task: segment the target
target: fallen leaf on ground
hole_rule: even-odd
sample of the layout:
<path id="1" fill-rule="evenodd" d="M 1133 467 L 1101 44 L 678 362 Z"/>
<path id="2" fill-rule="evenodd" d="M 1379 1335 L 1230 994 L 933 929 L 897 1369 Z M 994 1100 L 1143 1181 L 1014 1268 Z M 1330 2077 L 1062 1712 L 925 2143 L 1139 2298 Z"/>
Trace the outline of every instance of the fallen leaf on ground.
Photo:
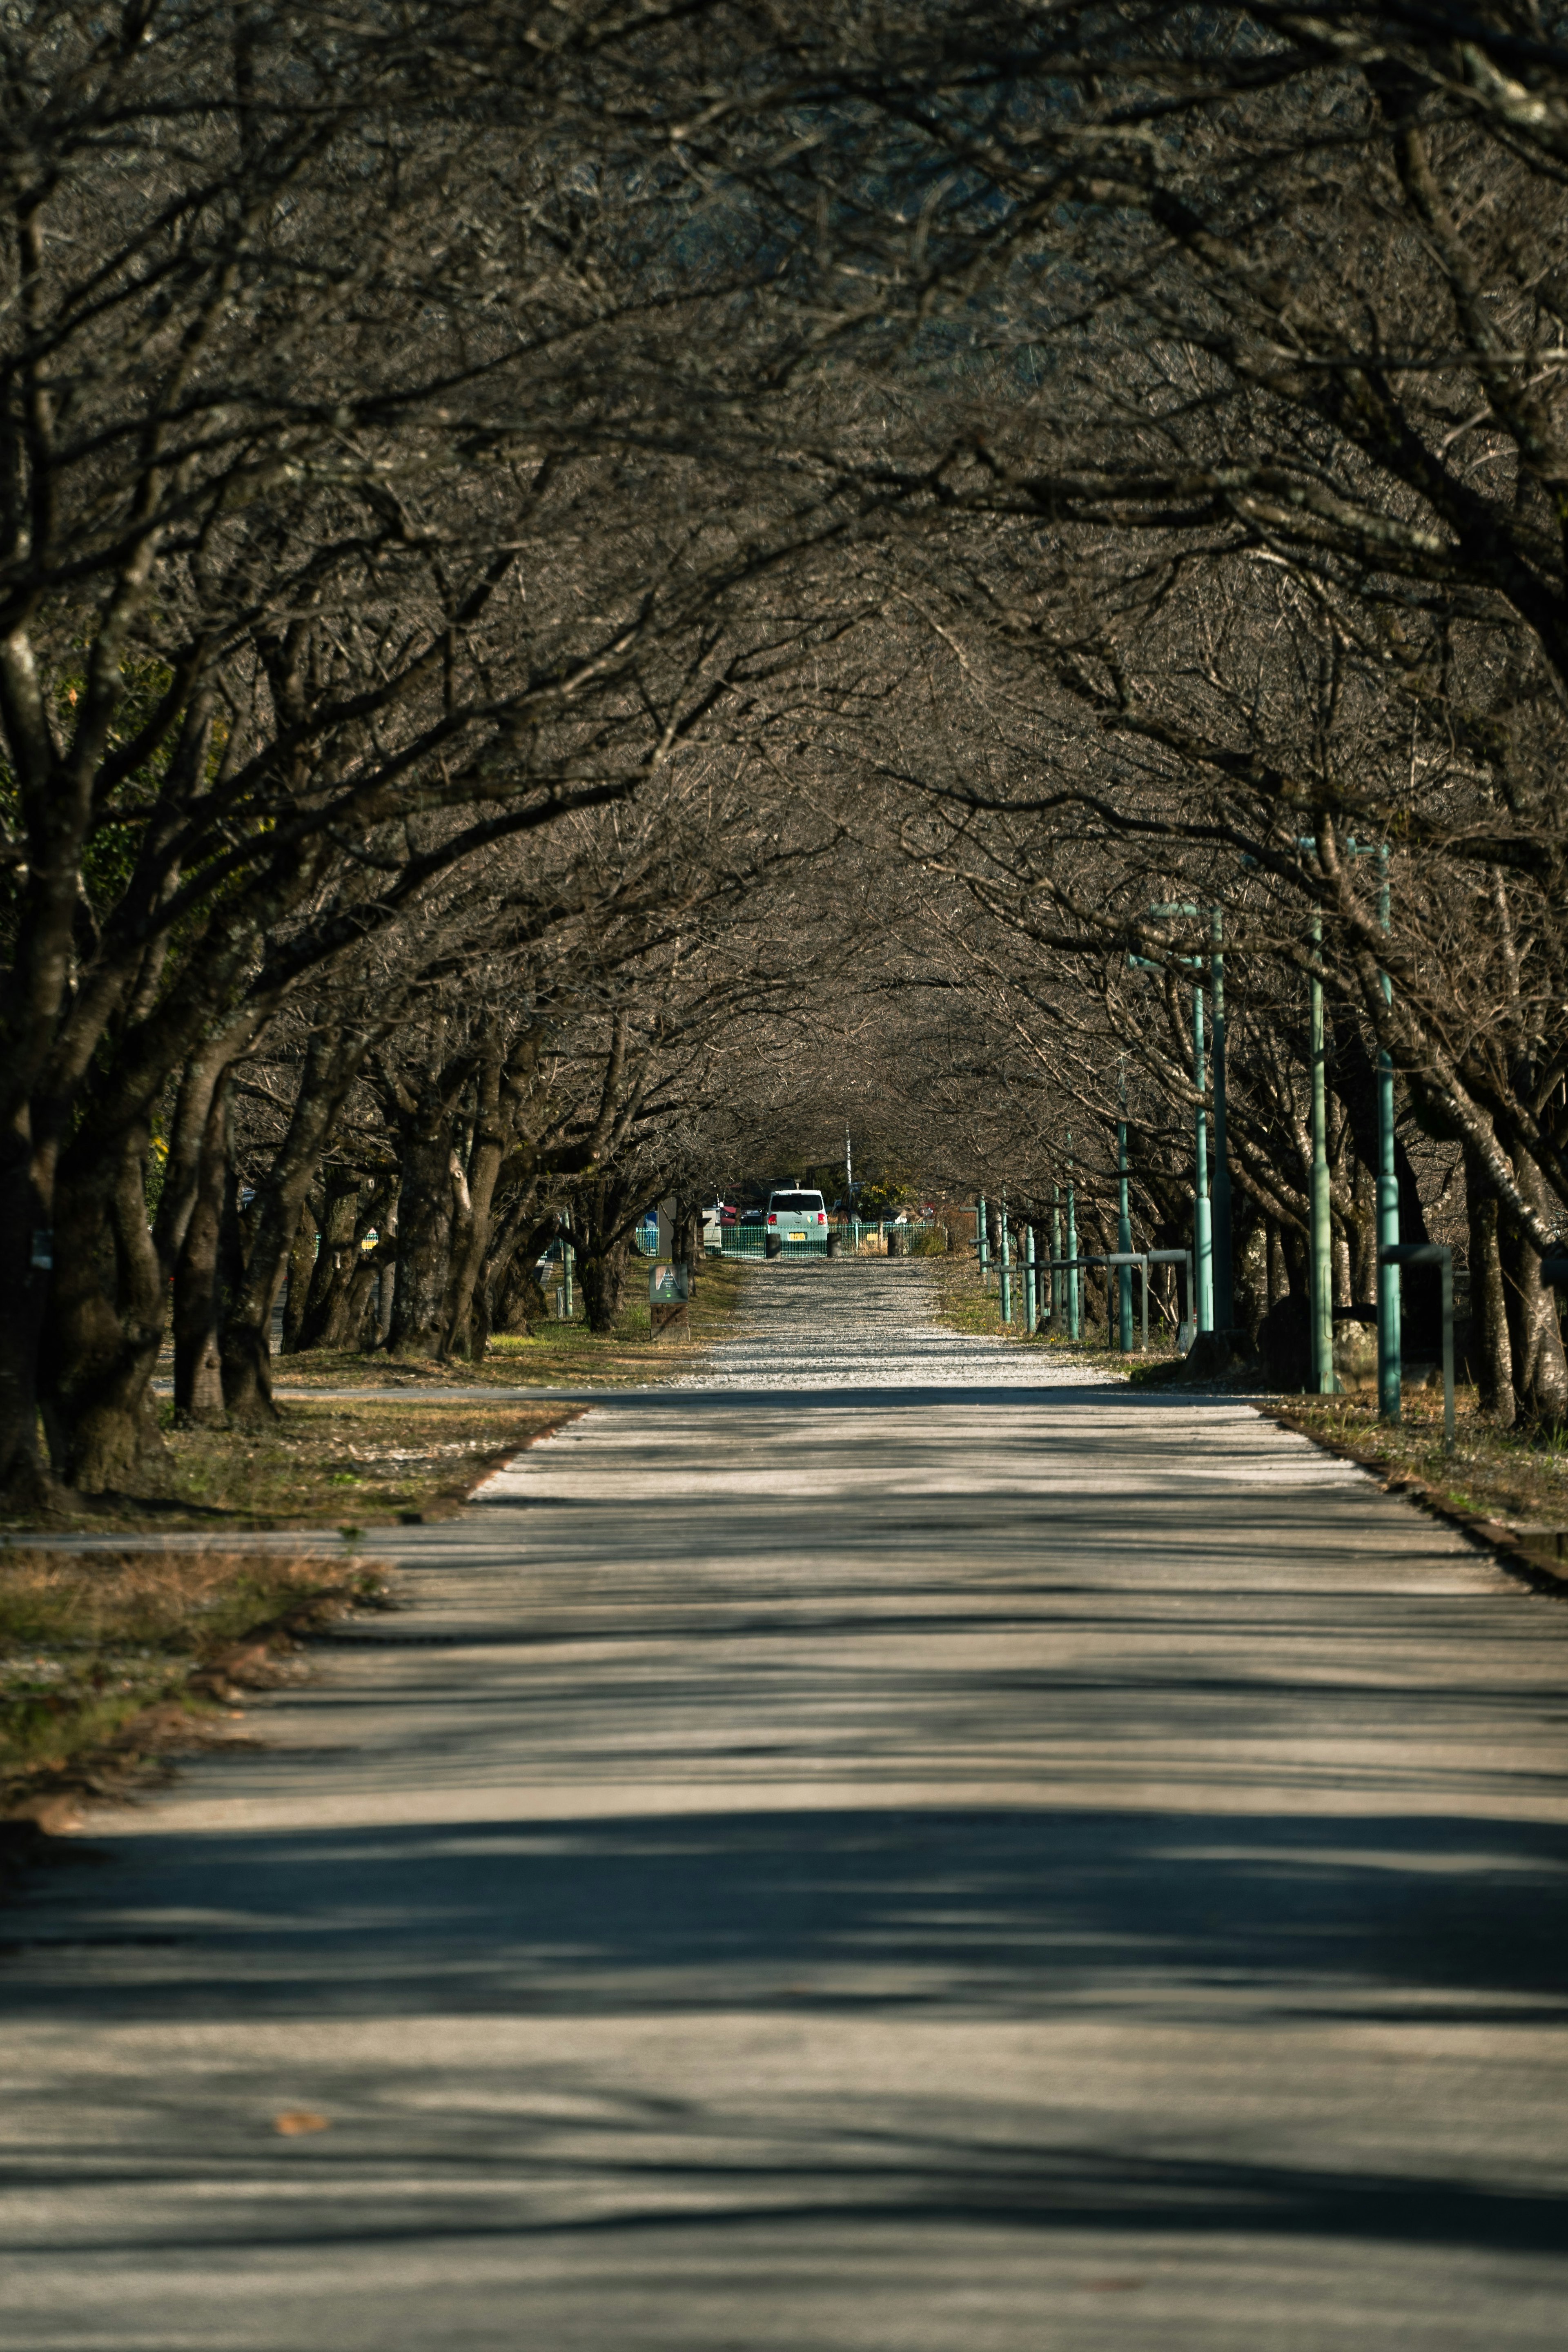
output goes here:
<path id="1" fill-rule="evenodd" d="M 330 2119 L 316 2112 L 306 2110 L 291 2110 L 279 2114 L 274 2119 L 274 2129 L 279 2135 L 289 2137 L 306 2135 L 330 2128 Z"/>

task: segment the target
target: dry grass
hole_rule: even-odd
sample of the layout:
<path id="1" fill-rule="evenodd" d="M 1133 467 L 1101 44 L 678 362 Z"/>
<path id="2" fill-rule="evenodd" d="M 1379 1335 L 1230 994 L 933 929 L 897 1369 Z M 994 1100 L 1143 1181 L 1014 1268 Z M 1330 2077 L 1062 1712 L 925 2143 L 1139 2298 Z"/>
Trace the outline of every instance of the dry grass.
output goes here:
<path id="1" fill-rule="evenodd" d="M 944 1255 L 932 1268 L 937 1287 L 939 1316 L 949 1327 L 963 1331 L 1004 1338 L 1018 1346 L 1091 1363 L 1112 1373 L 1126 1370 L 1127 1358 L 1105 1346 L 1104 1324 L 1089 1328 L 1077 1345 L 1058 1335 L 1029 1334 L 1023 1328 L 1023 1273 L 1016 1265 L 1012 1269 L 1015 1322 L 1006 1326 L 1001 1321 L 998 1271 L 994 1265 L 982 1276 L 976 1259 L 966 1251 Z M 1142 1362 L 1151 1367 L 1175 1366 L 1171 1331 L 1157 1323 L 1152 1312 L 1149 1355 Z"/>
<path id="2" fill-rule="evenodd" d="M 328 1527 L 357 1532 L 364 1527 L 446 1515 L 458 1506 L 487 1471 L 576 1415 L 570 1405 L 490 1404 L 423 1398 L 417 1402 L 287 1401 L 277 1422 L 252 1429 L 164 1431 L 164 1459 L 148 1475 L 143 1490 L 67 1504 L 51 1520 L 51 1528 L 101 1533 L 186 1528 L 221 1533 Z M 25 1528 L 25 1522 L 0 1520 L 0 1526 Z"/>
<path id="3" fill-rule="evenodd" d="M 351 1559 L 213 1550 L 58 1552 L 15 1548 L 0 1551 L 0 1818 L 38 1817 L 75 1797 L 111 1790 L 155 1753 L 195 1742 L 238 1688 L 278 1679 L 277 1658 L 353 1607 L 386 1604 L 384 1573 Z"/>
<path id="4" fill-rule="evenodd" d="M 1364 1397 L 1286 1397 L 1273 1400 L 1270 1408 L 1280 1421 L 1382 1472 L 1390 1484 L 1417 1485 L 1444 1510 L 1492 1522 L 1523 1532 L 1568 1527 L 1568 1436 L 1503 1431 L 1482 1416 L 1472 1388 L 1456 1390 L 1456 1448 L 1452 1458 L 1443 1453 L 1441 1388 L 1405 1390 L 1400 1426 L 1387 1429 L 1378 1421 L 1375 1402 Z"/>
<path id="5" fill-rule="evenodd" d="M 542 1323 L 531 1336 L 499 1335 L 480 1362 L 408 1360 L 385 1356 L 322 1350 L 275 1359 L 272 1374 L 279 1395 L 339 1386 L 417 1387 L 435 1392 L 445 1386 L 616 1386 L 677 1376 L 718 1339 L 727 1336 L 740 1308 L 749 1269 L 747 1262 L 708 1258 L 699 1269 L 698 1294 L 689 1307 L 690 1340 L 652 1340 L 645 1275 L 634 1265 L 629 1288 L 635 1288 L 612 1336 L 598 1337 L 581 1320 Z"/>

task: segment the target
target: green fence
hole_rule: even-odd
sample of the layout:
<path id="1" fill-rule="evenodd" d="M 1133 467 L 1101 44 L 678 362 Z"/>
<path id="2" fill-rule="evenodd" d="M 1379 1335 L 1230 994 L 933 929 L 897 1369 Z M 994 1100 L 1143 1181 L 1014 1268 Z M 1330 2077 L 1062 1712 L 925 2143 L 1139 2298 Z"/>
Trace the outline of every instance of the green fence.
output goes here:
<path id="1" fill-rule="evenodd" d="M 882 1242 L 890 1230 L 903 1237 L 906 1249 L 914 1239 L 936 1230 L 933 1222 L 904 1223 L 848 1220 L 835 1221 L 815 1236 L 799 1238 L 787 1234 L 782 1236 L 782 1256 L 786 1259 L 826 1258 L 829 1238 L 838 1239 L 843 1255 L 857 1255 L 867 1242 Z M 769 1230 L 765 1225 L 723 1225 L 719 1241 L 709 1240 L 704 1245 L 710 1255 L 759 1260 L 765 1258 Z"/>

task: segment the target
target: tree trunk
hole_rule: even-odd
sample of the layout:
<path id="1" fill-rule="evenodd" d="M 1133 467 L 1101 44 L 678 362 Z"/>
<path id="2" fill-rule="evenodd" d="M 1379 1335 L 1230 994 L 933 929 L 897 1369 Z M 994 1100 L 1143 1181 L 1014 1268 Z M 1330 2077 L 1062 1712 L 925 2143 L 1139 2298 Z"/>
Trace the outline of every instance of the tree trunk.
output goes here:
<path id="1" fill-rule="evenodd" d="M 1553 1291 L 1542 1282 L 1539 1254 L 1524 1234 L 1510 1219 L 1505 1227 L 1509 1245 L 1504 1289 L 1511 1349 L 1514 1392 L 1520 1410 L 1540 1427 L 1557 1428 L 1568 1418 L 1568 1359 L 1565 1355 Z M 1545 1182 L 1534 1160 L 1521 1149 L 1515 1153 L 1516 1179 L 1521 1194 L 1545 1220 L 1553 1213 Z"/>
<path id="2" fill-rule="evenodd" d="M 304 1203 L 332 1124 L 362 1064 L 369 1042 L 363 1030 L 327 1027 L 311 1038 L 287 1133 L 264 1181 L 258 1186 L 243 1281 L 227 1300 L 220 1340 L 225 1399 L 230 1413 L 240 1419 L 275 1419 L 269 1373 L 272 1317 L 288 1255 L 299 1233 Z"/>
<path id="3" fill-rule="evenodd" d="M 1282 1229 L 1277 1223 L 1270 1222 L 1267 1228 L 1267 1285 L 1268 1307 L 1270 1310 L 1290 1292 L 1289 1269 L 1284 1247 Z"/>
<path id="4" fill-rule="evenodd" d="M 321 1234 L 297 1343 L 301 1352 L 316 1349 L 340 1349 L 349 1345 L 347 1307 L 353 1268 L 359 1205 L 359 1189 L 328 1191 L 321 1214 Z"/>
<path id="5" fill-rule="evenodd" d="M 611 1244 L 577 1254 L 577 1272 L 589 1328 L 598 1336 L 612 1336 L 623 1307 L 630 1242 L 624 1236 Z"/>
<path id="6" fill-rule="evenodd" d="M 176 1262 L 174 1284 L 174 1398 L 176 1419 L 181 1424 L 218 1425 L 225 1419 L 218 1339 L 218 1265 L 225 1189 L 229 1153 L 230 1094 L 226 1083 L 215 1090 L 203 1139 L 193 1198 Z"/>
<path id="7" fill-rule="evenodd" d="M 438 1352 L 446 1335 L 445 1317 L 450 1273 L 455 1212 L 450 1125 L 444 1108 L 434 1097 L 416 1131 L 405 1144 L 398 1199 L 398 1245 L 392 1317 L 387 1344 L 393 1353 L 429 1357 Z"/>
<path id="8" fill-rule="evenodd" d="M 675 1202 L 672 1236 L 672 1255 L 677 1262 L 684 1261 L 689 1267 L 690 1293 L 695 1296 L 698 1286 L 699 1273 L 703 1260 L 701 1205 L 685 1197 L 678 1197 Z"/>
<path id="9" fill-rule="evenodd" d="M 320 1241 L 320 1230 L 308 1196 L 288 1258 L 282 1352 L 289 1355 L 300 1351 Z"/>
<path id="10" fill-rule="evenodd" d="M 8 1134 L 0 1165 L 0 1491 L 8 1507 L 28 1514 L 45 1508 L 55 1486 L 39 1444 L 39 1350 L 51 1281 L 53 1244 L 50 1171 L 33 1150 L 28 1133 L 21 1126 Z"/>
<path id="11" fill-rule="evenodd" d="M 1467 1150 L 1465 1157 L 1471 1312 L 1474 1335 L 1474 1365 L 1479 1404 L 1504 1427 L 1512 1427 L 1516 1415 L 1512 1350 L 1503 1280 L 1500 1203 L 1487 1169 L 1478 1156 Z"/>
<path id="12" fill-rule="evenodd" d="M 148 1226 L 145 1188 L 146 1132 L 127 1133 L 116 1156 L 102 1155 L 79 1138 L 57 1189 L 54 1287 L 43 1347 L 43 1412 L 54 1465 L 68 1484 L 88 1494 L 134 1486 L 157 1472 L 166 1457 L 150 1388 L 165 1327 L 166 1297 L 163 1271 Z"/>

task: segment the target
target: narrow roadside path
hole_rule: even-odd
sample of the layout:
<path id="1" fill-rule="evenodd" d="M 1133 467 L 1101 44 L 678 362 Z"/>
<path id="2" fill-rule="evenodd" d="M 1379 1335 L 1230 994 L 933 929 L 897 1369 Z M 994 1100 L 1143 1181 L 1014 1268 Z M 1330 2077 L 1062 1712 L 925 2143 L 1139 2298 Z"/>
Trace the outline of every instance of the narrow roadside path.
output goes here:
<path id="1" fill-rule="evenodd" d="M 761 1268 L 752 1328 L 681 1387 L 613 1396 L 494 1478 L 460 1519 L 391 1537 L 414 1606 L 346 1629 L 312 1686 L 257 1711 L 267 1751 L 201 1762 L 142 1809 L 94 1822 L 94 1863 L 50 1873 L 0 1923 L 0 2334 L 11 2352 L 1556 2352 L 1568 2304 L 1568 1608 L 1521 1591 L 1458 1538 L 1237 1403 L 1042 1378 L 1039 1358 L 937 1328 L 918 1260 Z M 273 2119 L 298 2110 L 331 2126 L 284 2137 Z"/>

